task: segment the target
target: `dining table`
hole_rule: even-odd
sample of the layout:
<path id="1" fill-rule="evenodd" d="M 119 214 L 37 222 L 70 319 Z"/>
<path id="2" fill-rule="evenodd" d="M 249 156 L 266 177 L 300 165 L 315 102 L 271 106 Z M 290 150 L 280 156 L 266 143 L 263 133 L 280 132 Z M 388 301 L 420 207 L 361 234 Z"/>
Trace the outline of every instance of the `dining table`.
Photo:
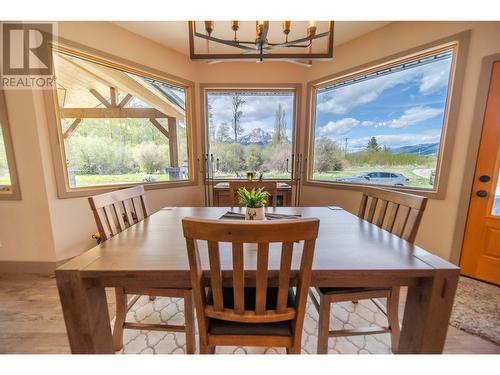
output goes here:
<path id="1" fill-rule="evenodd" d="M 302 218 L 316 217 L 321 221 L 315 249 L 311 278 L 311 287 L 382 287 L 405 286 L 407 291 L 398 353 L 442 353 L 444 345 L 450 316 L 459 276 L 459 268 L 445 260 L 380 228 L 339 207 L 279 207 L 266 209 L 270 213 L 288 215 L 298 215 Z M 182 218 L 187 217 L 228 220 L 220 218 L 229 211 L 242 213 L 244 209 L 227 207 L 165 207 L 110 239 L 86 251 L 57 268 L 55 274 L 67 332 L 72 353 L 113 353 L 112 334 L 105 289 L 109 287 L 142 288 L 191 288 L 191 283 L 186 244 L 182 228 Z M 245 278 L 251 280 L 256 268 L 256 246 L 250 245 L 245 248 Z M 231 253 L 222 247 L 220 255 L 224 285 L 231 286 Z M 280 251 L 273 251 L 271 246 L 269 256 L 269 283 L 277 282 L 280 257 Z M 201 261 L 208 280 L 208 256 L 202 251 Z M 292 283 L 298 273 L 299 265 L 294 256 L 291 277 Z"/>

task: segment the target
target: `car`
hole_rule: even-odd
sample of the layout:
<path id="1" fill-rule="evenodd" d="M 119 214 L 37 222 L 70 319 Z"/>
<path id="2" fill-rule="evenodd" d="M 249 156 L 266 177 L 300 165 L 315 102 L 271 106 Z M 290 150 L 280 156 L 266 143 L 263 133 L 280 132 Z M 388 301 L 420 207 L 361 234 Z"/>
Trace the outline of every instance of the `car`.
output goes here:
<path id="1" fill-rule="evenodd" d="M 344 182 L 364 184 L 393 185 L 394 186 L 410 186 L 410 182 L 408 178 L 401 173 L 389 172 L 364 172 L 352 177 L 345 177 L 336 179 L 337 182 Z"/>

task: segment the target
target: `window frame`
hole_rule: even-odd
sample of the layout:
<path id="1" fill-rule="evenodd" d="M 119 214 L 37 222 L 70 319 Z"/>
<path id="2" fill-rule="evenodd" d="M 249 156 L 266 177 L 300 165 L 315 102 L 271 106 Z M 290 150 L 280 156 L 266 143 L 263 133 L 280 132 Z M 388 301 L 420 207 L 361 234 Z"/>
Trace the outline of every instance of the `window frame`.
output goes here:
<path id="1" fill-rule="evenodd" d="M 10 125 L 7 111 L 7 107 L 4 90 L 0 90 L 0 125 L 2 128 L 3 140 L 5 147 L 6 156 L 8 169 L 11 182 L 10 187 L 6 190 L 0 190 L 0 200 L 21 200 L 21 194 L 19 182 L 15 156 L 10 129 Z"/>
<path id="2" fill-rule="evenodd" d="M 153 68 L 148 67 L 99 51 L 70 42 L 62 42 L 60 37 L 58 42 L 49 43 L 49 54 L 52 60 L 54 52 L 59 52 L 110 68 L 119 70 L 183 88 L 186 96 L 186 127 L 188 162 L 188 179 L 175 181 L 163 181 L 147 183 L 143 182 L 109 184 L 84 187 L 70 187 L 69 182 L 68 170 L 66 166 L 66 151 L 64 145 L 59 105 L 56 88 L 45 90 L 44 95 L 49 131 L 58 196 L 62 199 L 66 198 L 85 197 L 106 192 L 134 186 L 141 185 L 147 190 L 194 186 L 198 184 L 198 177 L 196 171 L 196 143 L 194 97 L 195 86 L 194 82 L 168 74 Z"/>
<path id="3" fill-rule="evenodd" d="M 202 83 L 200 86 L 200 106 L 202 130 L 202 155 L 206 154 L 209 149 L 209 139 L 208 134 L 209 130 L 208 117 L 208 94 L 212 92 L 274 92 L 278 91 L 285 92 L 293 92 L 294 98 L 293 106 L 294 111 L 292 116 L 293 120 L 292 139 L 293 137 L 292 148 L 292 155 L 299 153 L 299 125 L 301 104 L 302 92 L 302 83 L 269 83 L 263 84 L 253 83 L 249 84 L 241 83 L 232 84 Z M 234 178 L 232 179 L 227 178 L 215 179 L 214 177 L 213 183 L 216 184 L 222 182 L 226 182 L 239 179 Z M 291 181 L 292 175 L 290 178 L 280 179 L 263 179 L 267 181 Z"/>
<path id="4" fill-rule="evenodd" d="M 307 90 L 308 96 L 306 112 L 306 119 L 307 127 L 304 146 L 305 154 L 308 155 L 305 171 L 304 185 L 329 188 L 361 191 L 365 186 L 384 188 L 409 193 L 413 193 L 435 199 L 445 199 L 447 185 L 459 110 L 466 62 L 470 37 L 470 30 L 429 43 L 352 68 L 311 81 L 307 82 Z M 435 181 L 433 189 L 384 185 L 360 184 L 345 182 L 313 180 L 314 156 L 314 140 L 317 90 L 326 86 L 375 71 L 380 70 L 425 56 L 435 54 L 441 51 L 453 49 L 453 53 L 443 123 L 436 167 Z"/>

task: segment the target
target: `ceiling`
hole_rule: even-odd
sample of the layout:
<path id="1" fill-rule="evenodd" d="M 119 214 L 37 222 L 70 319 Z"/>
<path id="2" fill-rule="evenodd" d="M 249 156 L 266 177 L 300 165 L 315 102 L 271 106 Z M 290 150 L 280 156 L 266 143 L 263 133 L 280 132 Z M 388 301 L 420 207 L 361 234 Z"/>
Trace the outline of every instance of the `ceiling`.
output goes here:
<path id="1" fill-rule="evenodd" d="M 169 48 L 177 51 L 189 57 L 188 23 L 185 21 L 122 21 L 113 23 L 132 32 L 152 40 Z M 390 22 L 372 21 L 336 21 L 334 28 L 334 45 L 337 46 L 388 24 Z M 292 31 L 293 29 L 293 24 L 301 24 L 305 21 L 292 21 Z M 232 38 L 231 29 L 227 31 L 227 38 Z M 217 29 L 217 20 L 216 22 L 216 31 Z"/>

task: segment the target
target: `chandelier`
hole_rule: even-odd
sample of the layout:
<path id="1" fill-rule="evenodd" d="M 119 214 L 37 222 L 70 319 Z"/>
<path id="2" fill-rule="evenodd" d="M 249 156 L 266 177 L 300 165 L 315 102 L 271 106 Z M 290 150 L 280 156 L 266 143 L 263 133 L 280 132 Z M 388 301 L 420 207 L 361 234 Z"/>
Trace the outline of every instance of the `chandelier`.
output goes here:
<path id="1" fill-rule="evenodd" d="M 207 60 L 210 64 L 227 60 L 253 59 L 260 63 L 267 59 L 271 60 L 282 59 L 289 62 L 310 66 L 313 59 L 331 59 L 333 55 L 333 43 L 334 21 L 328 21 L 255 21 L 255 34 L 252 36 L 252 31 L 249 27 L 253 21 L 189 21 L 189 32 L 190 54 L 191 59 Z"/>

